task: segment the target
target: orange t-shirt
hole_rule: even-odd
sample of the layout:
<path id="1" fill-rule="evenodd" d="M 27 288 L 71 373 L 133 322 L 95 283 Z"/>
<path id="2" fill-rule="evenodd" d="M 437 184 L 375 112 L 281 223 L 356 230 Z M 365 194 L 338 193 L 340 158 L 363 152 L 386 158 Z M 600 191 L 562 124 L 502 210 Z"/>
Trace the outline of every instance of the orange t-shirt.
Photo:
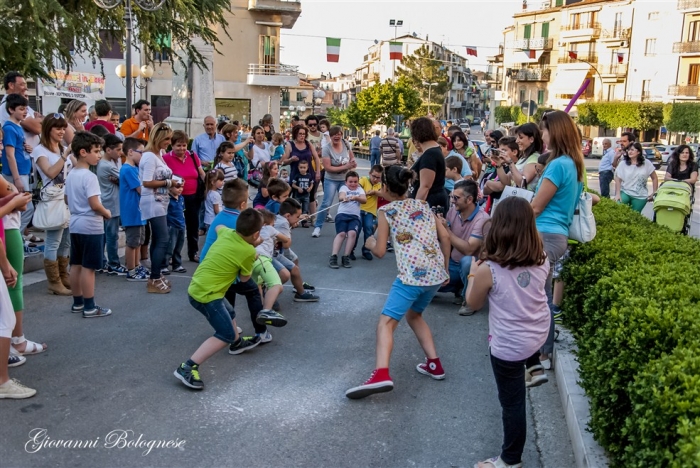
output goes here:
<path id="1" fill-rule="evenodd" d="M 120 130 L 122 134 L 128 137 L 139 129 L 139 122 L 134 118 L 136 117 L 131 117 L 123 122 Z M 135 137 L 148 141 L 150 129 L 145 127 L 141 134 Z"/>

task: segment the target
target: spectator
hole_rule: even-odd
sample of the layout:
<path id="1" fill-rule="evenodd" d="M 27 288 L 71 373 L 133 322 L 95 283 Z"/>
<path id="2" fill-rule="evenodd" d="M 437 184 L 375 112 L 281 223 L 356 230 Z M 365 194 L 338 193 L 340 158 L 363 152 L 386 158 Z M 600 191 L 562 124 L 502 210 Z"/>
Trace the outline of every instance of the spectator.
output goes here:
<path id="1" fill-rule="evenodd" d="M 610 139 L 606 138 L 602 143 L 604 152 L 599 165 L 599 180 L 601 197 L 610 198 L 610 184 L 614 178 L 614 172 L 613 163 L 615 156 L 615 151 L 612 147 Z"/>
<path id="2" fill-rule="evenodd" d="M 94 107 L 98 119 L 92 120 L 85 125 L 85 130 L 90 131 L 95 125 L 101 125 L 106 128 L 109 133 L 114 135 L 116 133 L 116 129 L 110 120 L 112 114 L 112 110 L 111 106 L 107 100 L 98 100 Z"/>
<path id="3" fill-rule="evenodd" d="M 206 116 L 203 124 L 205 132 L 196 136 L 192 142 L 191 149 L 194 153 L 198 155 L 202 163 L 203 168 L 206 172 L 212 167 L 216 154 L 216 152 L 220 144 L 225 141 L 225 137 L 223 135 L 216 133 L 216 120 L 211 116 Z"/>
<path id="4" fill-rule="evenodd" d="M 125 137 L 129 137 L 136 138 L 147 141 L 154 124 L 151 114 L 151 109 L 150 102 L 145 100 L 139 100 L 134 105 L 135 115 L 124 121 L 121 127 L 121 131 Z"/>
<path id="5" fill-rule="evenodd" d="M 380 131 L 376 130 L 374 136 L 370 140 L 370 166 L 373 167 L 380 164 L 381 153 L 380 146 L 382 139 L 380 136 Z"/>
<path id="6" fill-rule="evenodd" d="M 413 183 L 410 196 L 418 200 L 425 200 L 435 212 L 445 214 L 449 205 L 448 195 L 444 189 L 446 167 L 445 169 L 445 161 L 437 141 L 438 136 L 436 128 L 431 120 L 425 117 L 416 119 L 412 124 L 411 129 L 412 137 L 422 150 L 422 154 L 411 169 L 417 176 Z"/>

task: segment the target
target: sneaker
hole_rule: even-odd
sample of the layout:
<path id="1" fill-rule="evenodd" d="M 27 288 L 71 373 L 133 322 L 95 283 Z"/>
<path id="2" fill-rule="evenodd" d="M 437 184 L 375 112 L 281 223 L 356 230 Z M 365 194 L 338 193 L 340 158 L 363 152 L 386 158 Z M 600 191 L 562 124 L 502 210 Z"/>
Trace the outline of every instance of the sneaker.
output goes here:
<path id="1" fill-rule="evenodd" d="M 361 385 L 350 389 L 346 391 L 346 397 L 352 399 L 360 399 L 376 393 L 392 391 L 394 386 L 387 369 L 383 372 L 380 373 L 380 369 L 375 369 L 368 380 Z"/>
<path id="2" fill-rule="evenodd" d="M 25 256 L 34 255 L 41 253 L 40 249 L 33 247 L 28 246 L 30 245 L 25 244 L 24 249 L 24 254 Z"/>
<path id="3" fill-rule="evenodd" d="M 161 278 L 153 280 L 154 279 L 148 279 L 147 286 L 147 293 L 164 294 L 169 293 L 171 290 L 170 286 Z"/>
<path id="4" fill-rule="evenodd" d="M 237 355 L 247 351 L 251 350 L 260 344 L 261 341 L 256 341 L 244 338 L 240 338 L 240 339 L 237 345 L 231 344 L 229 348 L 229 354 L 233 355 Z"/>
<path id="5" fill-rule="evenodd" d="M 354 252 L 351 252 L 348 257 L 349 257 L 350 260 L 354 261 L 358 260 L 357 259 L 355 255 Z"/>
<path id="6" fill-rule="evenodd" d="M 328 213 L 325 219 L 325 222 L 332 223 L 334 223 L 334 218 L 329 214 Z"/>
<path id="7" fill-rule="evenodd" d="M 151 268 L 151 264 L 150 259 L 143 259 L 140 261 L 140 265 L 144 268 L 148 269 L 149 271 Z"/>
<path id="8" fill-rule="evenodd" d="M 393 253 L 394 251 L 394 249 L 390 242 L 387 242 L 387 246 L 386 251 L 390 253 Z"/>
<path id="9" fill-rule="evenodd" d="M 563 325 L 563 313 L 564 312 L 560 311 L 556 313 L 555 312 L 553 316 L 555 324 L 561 325 L 562 323 Z"/>
<path id="10" fill-rule="evenodd" d="M 82 313 L 84 310 L 84 305 L 82 304 L 80 305 L 72 305 L 71 308 L 71 312 L 74 313 Z"/>
<path id="11" fill-rule="evenodd" d="M 476 311 L 471 309 L 466 303 L 467 302 L 463 302 L 458 312 L 460 316 L 469 316 L 473 315 Z"/>
<path id="12" fill-rule="evenodd" d="M 126 280 L 130 282 L 141 282 L 148 281 L 149 275 L 144 270 L 146 269 L 141 269 L 138 267 L 133 270 L 127 273 Z"/>
<path id="13" fill-rule="evenodd" d="M 110 275 L 117 276 L 123 276 L 127 275 L 128 271 L 124 266 L 120 265 L 114 267 L 110 265 L 108 265 L 106 269 L 106 273 Z"/>
<path id="14" fill-rule="evenodd" d="M 342 266 L 345 268 L 351 268 L 350 260 L 349 256 L 342 256 L 341 262 L 342 260 Z M 336 259 L 336 265 L 337 263 L 337 257 Z"/>
<path id="15" fill-rule="evenodd" d="M 260 344 L 264 344 L 268 343 L 272 341 L 272 336 L 268 330 L 267 329 L 264 333 L 256 334 L 254 338 L 255 340 L 259 340 Z"/>
<path id="16" fill-rule="evenodd" d="M 102 266 L 104 267 L 95 270 L 96 273 L 101 273 L 99 274 L 107 273 L 107 265 Z"/>
<path id="17" fill-rule="evenodd" d="M 304 290 L 309 291 L 315 291 L 316 288 L 312 285 L 306 282 L 304 282 L 303 285 Z"/>
<path id="18" fill-rule="evenodd" d="M 261 325 L 267 325 L 277 327 L 284 327 L 287 323 L 287 319 L 280 314 L 272 310 L 266 310 L 264 309 L 259 312 L 256 317 L 256 322 Z"/>
<path id="19" fill-rule="evenodd" d="M 330 268 L 334 269 L 338 269 L 339 268 L 338 261 L 338 256 L 336 255 L 331 255 L 329 259 L 329 264 Z"/>
<path id="20" fill-rule="evenodd" d="M 186 363 L 182 363 L 174 372 L 175 377 L 176 377 L 186 386 L 190 388 L 198 390 L 202 390 L 204 387 L 203 381 L 200 378 L 199 374 L 198 365 L 188 366 Z"/>
<path id="21" fill-rule="evenodd" d="M 319 227 L 315 227 L 312 233 L 312 237 L 315 238 L 321 237 L 320 236 L 321 229 Z"/>
<path id="22" fill-rule="evenodd" d="M 36 390 L 27 387 L 21 384 L 17 379 L 11 379 L 4 384 L 0 385 L 0 399 L 23 399 L 31 397 L 36 394 Z"/>
<path id="23" fill-rule="evenodd" d="M 162 268 L 160 272 L 161 276 L 168 275 L 172 274 L 168 268 Z"/>
<path id="24" fill-rule="evenodd" d="M 8 367 L 16 367 L 20 366 L 26 362 L 26 358 L 22 355 L 14 354 L 10 353 L 8 359 Z"/>
<path id="25" fill-rule="evenodd" d="M 87 309 L 83 310 L 83 318 L 105 317 L 111 315 L 112 313 L 111 309 L 106 308 L 95 305 L 95 308 L 89 310 Z"/>
<path id="26" fill-rule="evenodd" d="M 147 278 L 150 277 L 150 269 L 143 266 L 144 265 L 140 265 L 135 268 L 138 272 L 142 272 Z"/>
<path id="27" fill-rule="evenodd" d="M 416 370 L 423 375 L 427 375 L 436 380 L 442 380 L 445 378 L 445 374 L 440 362 L 439 359 L 431 360 L 426 358 L 425 362 L 421 363 L 416 366 Z"/>
<path id="28" fill-rule="evenodd" d="M 373 260 L 373 256 L 371 252 L 367 251 L 363 251 L 362 255 L 363 257 L 364 258 L 369 261 Z"/>
<path id="29" fill-rule="evenodd" d="M 315 295 L 308 291 L 306 291 L 302 294 L 296 293 L 294 296 L 293 301 L 298 302 L 315 302 L 319 301 L 319 297 Z"/>
<path id="30" fill-rule="evenodd" d="M 173 268 L 173 272 L 178 273 L 185 273 L 188 271 L 182 266 L 180 266 L 174 269 Z"/>

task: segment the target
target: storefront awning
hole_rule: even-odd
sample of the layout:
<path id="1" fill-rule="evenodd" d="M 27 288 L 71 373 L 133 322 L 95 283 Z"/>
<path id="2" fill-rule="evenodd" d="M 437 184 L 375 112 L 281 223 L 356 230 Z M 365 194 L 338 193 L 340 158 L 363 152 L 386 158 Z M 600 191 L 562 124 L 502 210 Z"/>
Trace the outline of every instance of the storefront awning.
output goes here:
<path id="1" fill-rule="evenodd" d="M 556 95 L 561 94 L 567 95 L 576 93 L 585 79 L 591 66 L 583 64 L 580 67 L 574 68 L 570 65 L 563 69 L 560 67 L 557 71 L 553 81 L 549 88 L 551 93 Z"/>

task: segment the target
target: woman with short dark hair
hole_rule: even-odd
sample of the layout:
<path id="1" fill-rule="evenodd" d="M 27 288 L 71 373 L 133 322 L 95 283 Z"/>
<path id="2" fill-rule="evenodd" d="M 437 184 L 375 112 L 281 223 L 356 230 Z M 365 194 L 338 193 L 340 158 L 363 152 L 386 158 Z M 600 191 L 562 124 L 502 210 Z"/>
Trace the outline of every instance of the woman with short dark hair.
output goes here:
<path id="1" fill-rule="evenodd" d="M 437 142 L 438 135 L 431 119 L 424 117 L 415 120 L 411 126 L 412 139 L 422 147 L 423 153 L 411 169 L 416 174 L 410 196 L 415 199 L 427 201 L 434 212 L 445 215 L 449 206 L 448 195 L 444 189 L 445 179 L 445 159 Z"/>

